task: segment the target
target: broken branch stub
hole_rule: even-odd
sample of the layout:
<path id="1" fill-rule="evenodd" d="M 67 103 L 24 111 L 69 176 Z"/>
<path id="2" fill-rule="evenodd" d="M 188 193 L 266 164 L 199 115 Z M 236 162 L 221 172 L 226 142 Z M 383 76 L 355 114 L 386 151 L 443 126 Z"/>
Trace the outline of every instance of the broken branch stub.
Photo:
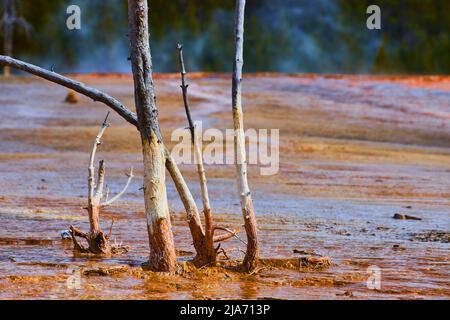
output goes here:
<path id="1" fill-rule="evenodd" d="M 101 208 L 102 207 L 110 205 L 119 199 L 126 191 L 130 183 L 134 176 L 133 173 L 133 167 L 131 167 L 130 170 L 131 171 L 127 174 L 126 174 L 128 177 L 127 181 L 123 189 L 115 196 L 109 200 L 104 201 L 106 202 L 100 203 Z"/>
<path id="2" fill-rule="evenodd" d="M 94 195 L 95 191 L 95 179 L 94 177 L 95 173 L 95 169 L 94 164 L 97 148 L 101 143 L 101 139 L 105 131 L 109 127 L 108 119 L 110 112 L 108 112 L 104 120 L 96 137 L 91 151 L 90 156 L 88 171 L 88 207 L 92 207 L 98 205 L 97 196 Z M 102 187 L 104 178 L 104 162 L 103 159 L 100 163 L 98 178 L 99 178 L 99 184 L 97 184 L 97 191 L 97 195 L 103 192 L 98 187 Z"/>

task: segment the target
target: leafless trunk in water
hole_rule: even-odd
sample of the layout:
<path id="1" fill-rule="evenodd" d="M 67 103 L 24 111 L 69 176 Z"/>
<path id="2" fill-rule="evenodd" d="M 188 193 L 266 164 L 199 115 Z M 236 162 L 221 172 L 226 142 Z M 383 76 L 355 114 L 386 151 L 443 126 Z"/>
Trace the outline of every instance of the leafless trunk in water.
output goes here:
<path id="1" fill-rule="evenodd" d="M 148 7 L 147 0 L 128 0 L 128 8 L 129 30 L 131 50 L 131 62 L 134 80 L 135 98 L 139 130 L 141 137 L 144 166 L 144 196 L 150 247 L 149 267 L 155 271 L 176 272 L 176 257 L 166 192 L 165 171 L 165 161 L 164 146 L 162 142 L 157 115 L 157 109 L 152 74 L 152 63 L 149 42 L 148 15 Z"/>
<path id="2" fill-rule="evenodd" d="M 248 272 L 254 270 L 257 264 L 259 253 L 259 249 L 256 220 L 250 191 L 247 176 L 247 165 L 243 119 L 242 102 L 241 92 L 242 88 L 243 46 L 244 38 L 244 22 L 245 0 L 236 0 L 235 27 L 235 45 L 233 66 L 232 87 L 232 110 L 235 135 L 234 139 L 235 159 L 238 189 L 240 197 L 241 206 L 247 238 L 247 248 L 244 260 L 242 266 L 244 271 Z"/>
<path id="3" fill-rule="evenodd" d="M 63 76 L 55 72 L 46 70 L 37 66 L 9 57 L 0 55 L 0 65 L 9 66 L 37 76 L 71 89 L 92 99 L 106 105 L 118 113 L 121 117 L 134 126 L 139 129 L 138 122 L 136 114 L 131 111 L 116 99 L 101 91 L 86 85 L 82 83 Z M 197 206 L 187 185 L 177 165 L 171 156 L 169 151 L 165 147 L 165 165 L 175 184 L 186 211 L 187 220 L 192 236 L 197 255 L 196 260 L 203 260 L 197 258 L 202 257 L 204 244 L 204 234 Z"/>
<path id="4" fill-rule="evenodd" d="M 141 135 L 143 149 L 145 173 L 144 193 L 145 197 L 149 236 L 151 248 L 150 265 L 154 270 L 163 271 L 174 271 L 176 262 L 166 196 L 164 163 L 172 177 L 185 207 L 189 225 L 197 253 L 197 257 L 201 257 L 205 243 L 205 234 L 202 227 L 196 204 L 176 164 L 162 142 L 157 119 L 157 111 L 154 96 L 151 68 L 151 59 L 148 40 L 147 9 L 147 1 L 129 1 L 129 10 L 131 33 L 131 45 L 134 52 L 132 59 L 135 83 L 135 93 L 137 116 L 116 99 L 98 90 L 58 74 L 7 56 L 0 56 L 0 65 L 16 68 L 59 84 L 105 104 L 114 110 L 127 121 L 137 127 Z M 218 230 L 226 230 L 228 234 L 219 235 L 213 238 L 213 242 L 223 241 L 232 237 L 237 237 L 236 232 L 218 228 Z M 92 205 L 91 216 L 91 229 L 95 230 L 98 226 L 98 210 Z M 89 235 L 82 232 L 72 226 L 72 235 L 88 239 Z"/>
<path id="5" fill-rule="evenodd" d="M 97 254 L 108 254 L 126 251 L 126 247 L 116 247 L 112 248 L 109 241 L 112 229 L 112 224 L 108 236 L 100 229 L 99 217 L 100 209 L 111 204 L 120 198 L 126 191 L 133 177 L 133 171 L 131 167 L 124 189 L 114 197 L 109 200 L 107 191 L 105 202 L 101 202 L 105 196 L 104 192 L 105 170 L 105 163 L 102 159 L 99 163 L 97 185 L 95 182 L 95 167 L 94 165 L 97 148 L 101 143 L 101 139 L 105 131 L 109 125 L 108 120 L 109 112 L 108 112 L 95 139 L 90 156 L 88 171 L 88 204 L 86 208 L 88 212 L 90 227 L 90 232 L 86 233 L 82 232 L 74 226 L 70 227 L 73 242 L 76 250 L 83 252 L 87 252 Z M 87 248 L 77 241 L 77 237 L 84 238 L 88 244 Z"/>
<path id="6" fill-rule="evenodd" d="M 203 163 L 203 159 L 200 141 L 201 137 L 197 134 L 191 115 L 188 96 L 187 92 L 188 86 L 186 82 L 186 72 L 183 55 L 182 45 L 178 43 L 179 58 L 181 78 L 182 83 L 181 86 L 184 104 L 191 135 L 191 140 L 195 154 L 195 159 L 197 162 L 197 169 L 199 177 L 201 189 L 203 207 L 203 211 L 205 219 L 205 246 L 203 249 L 203 254 L 208 264 L 216 261 L 216 251 L 214 247 L 213 236 L 213 221 L 207 185 L 207 181 Z"/>

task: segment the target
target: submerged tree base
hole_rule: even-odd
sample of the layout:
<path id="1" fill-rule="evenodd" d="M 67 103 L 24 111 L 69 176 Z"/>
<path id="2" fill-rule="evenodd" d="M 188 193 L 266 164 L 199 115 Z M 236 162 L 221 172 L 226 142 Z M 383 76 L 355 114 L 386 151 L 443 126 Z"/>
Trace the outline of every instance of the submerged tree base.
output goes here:
<path id="1" fill-rule="evenodd" d="M 70 226 L 70 230 L 74 246 L 74 250 L 79 253 L 86 253 L 102 255 L 114 255 L 126 253 L 128 252 L 128 247 L 118 244 L 111 245 L 109 239 L 111 234 L 107 235 L 102 231 L 96 231 L 88 233 L 84 233 L 74 226 Z M 83 245 L 78 241 L 77 237 L 84 238 L 87 242 L 87 247 Z"/>

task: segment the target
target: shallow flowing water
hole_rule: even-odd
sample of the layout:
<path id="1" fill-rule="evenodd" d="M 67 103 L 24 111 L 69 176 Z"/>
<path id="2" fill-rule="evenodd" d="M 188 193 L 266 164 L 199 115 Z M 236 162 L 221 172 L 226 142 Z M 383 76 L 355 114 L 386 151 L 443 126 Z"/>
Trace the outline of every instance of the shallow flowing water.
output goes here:
<path id="1" fill-rule="evenodd" d="M 334 299 L 374 299 L 448 298 L 450 294 L 449 242 L 450 224 L 450 83 L 447 77 L 415 78 L 260 75 L 246 78 L 244 97 L 246 128 L 280 128 L 280 170 L 276 176 L 260 176 L 258 166 L 250 166 L 249 177 L 257 213 L 262 257 L 266 259 L 289 259 L 301 256 L 292 250 L 306 251 L 329 257 L 333 265 L 325 269 L 311 270 L 279 267 L 275 260 L 266 260 L 254 275 L 242 275 L 228 268 L 208 268 L 199 271 L 188 270 L 173 276 L 144 272 L 141 267 L 149 255 L 141 188 L 143 171 L 137 131 L 114 114 L 96 158 L 107 163 L 106 179 L 112 194 L 118 193 L 125 182 L 127 169 L 134 165 L 136 176 L 126 194 L 119 202 L 101 212 L 102 229 L 108 230 L 114 217 L 113 240 L 131 247 L 127 254 L 106 259 L 73 254 L 71 241 L 60 239 L 59 232 L 73 225 L 88 231 L 87 212 L 81 208 L 86 204 L 87 180 L 86 174 L 90 147 L 107 108 L 83 98 L 77 105 L 63 103 L 67 90 L 43 81 L 19 78 L 0 84 L 0 258 L 0 298 L 29 299 L 82 298 L 185 299 L 231 298 Z M 230 81 L 226 75 L 192 75 L 190 90 L 194 120 L 203 120 L 203 127 L 223 129 L 232 127 L 229 103 Z M 227 165 L 207 165 L 207 173 L 215 223 L 235 228 L 242 224 L 234 177 L 234 167 Z M 168 145 L 171 129 L 186 127 L 177 76 L 157 76 L 156 81 L 161 124 Z M 174 228 L 175 241 L 181 264 L 193 257 L 193 249 L 182 206 L 173 184 L 168 182 L 168 193 Z M 133 105 L 132 86 L 130 76 L 80 76 L 80 79 L 112 94 L 129 106 Z M 236 238 L 222 244 L 230 260 L 242 259 L 245 246 Z M 199 204 L 200 194 L 194 165 L 181 165 L 182 170 Z M 374 267 L 381 271 L 381 287 L 372 291 L 366 284 Z M 79 289 L 72 289 L 67 283 L 75 269 L 81 277 Z M 423 220 L 393 220 L 395 212 L 415 216 Z M 100 268 L 123 268 L 109 275 L 96 271 Z M 238 235 L 245 240 L 242 230 Z"/>

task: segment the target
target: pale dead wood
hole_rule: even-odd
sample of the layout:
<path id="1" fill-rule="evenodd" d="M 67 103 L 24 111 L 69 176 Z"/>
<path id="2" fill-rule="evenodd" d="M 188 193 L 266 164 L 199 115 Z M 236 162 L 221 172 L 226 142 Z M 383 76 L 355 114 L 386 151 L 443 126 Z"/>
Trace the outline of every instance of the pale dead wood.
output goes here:
<path id="1" fill-rule="evenodd" d="M 86 85 L 82 83 L 63 76 L 55 72 L 46 70 L 37 66 L 6 56 L 0 55 L 0 64 L 9 66 L 21 70 L 71 89 L 96 101 L 101 102 L 117 112 L 121 117 L 138 129 L 138 123 L 136 114 L 131 111 L 120 102 L 106 93 Z M 167 169 L 175 183 L 180 197 L 182 200 L 186 210 L 187 218 L 196 249 L 203 246 L 203 239 L 201 235 L 203 234 L 203 229 L 200 222 L 200 218 L 196 204 L 188 187 L 176 163 L 171 156 L 169 150 L 165 147 L 164 152 Z M 107 187 L 107 194 L 109 189 Z"/>
<path id="2" fill-rule="evenodd" d="M 94 195 L 95 202 L 99 203 L 101 199 L 103 196 L 103 190 L 105 175 L 105 165 L 104 160 L 101 160 L 99 163 L 98 173 L 96 190 L 95 197 Z"/>
<path id="3" fill-rule="evenodd" d="M 134 176 L 133 173 L 133 167 L 131 167 L 130 170 L 131 171 L 127 174 L 128 178 L 126 183 L 123 189 L 115 196 L 109 200 L 106 201 L 102 203 L 100 203 L 100 207 L 101 205 L 102 207 L 110 205 L 119 199 L 126 191 L 130 183 Z"/>
<path id="4" fill-rule="evenodd" d="M 118 199 L 123 195 L 128 187 L 133 176 L 131 168 L 128 180 L 123 190 L 116 196 L 112 199 L 103 203 L 99 203 L 103 197 L 103 189 L 105 177 L 105 163 L 102 159 L 99 163 L 97 183 L 95 187 L 95 170 L 94 163 L 98 147 L 101 143 L 101 139 L 106 130 L 109 126 L 108 117 L 109 119 L 109 111 L 104 120 L 94 141 L 89 160 L 88 173 L 88 205 L 86 208 L 88 212 L 90 225 L 90 233 L 82 233 L 80 230 L 73 226 L 70 228 L 75 250 L 81 252 L 85 252 L 97 254 L 106 254 L 126 252 L 126 248 L 121 246 L 117 247 L 111 246 L 109 239 L 111 237 L 114 220 L 112 222 L 108 236 L 100 229 L 99 216 L 101 208 L 106 206 L 112 203 Z M 88 244 L 87 248 L 77 241 L 76 237 L 84 238 Z M 107 193 L 109 193 L 108 187 Z"/>
<path id="5" fill-rule="evenodd" d="M 195 160 L 197 164 L 197 169 L 200 183 L 203 207 L 203 211 L 205 219 L 205 252 L 208 262 L 214 262 L 216 258 L 216 253 L 213 244 L 213 221 L 208 191 L 206 174 L 203 163 L 203 158 L 200 141 L 201 137 L 196 132 L 190 111 L 190 107 L 187 89 L 189 85 L 187 84 L 186 77 L 187 73 L 185 67 L 183 53 L 183 47 L 182 43 L 177 45 L 179 55 L 179 59 L 181 78 L 181 84 L 180 86 L 182 90 L 183 100 L 186 114 L 188 121 L 189 129 L 191 133 L 191 140 L 195 154 Z"/>
<path id="6" fill-rule="evenodd" d="M 150 52 L 148 17 L 149 8 L 146 0 L 128 0 L 128 10 L 129 32 L 131 55 L 131 63 L 133 75 L 135 103 L 142 146 L 144 170 L 144 198 L 150 249 L 149 267 L 155 271 L 166 272 L 176 272 L 176 256 L 166 191 L 165 176 L 165 150 L 160 132 L 153 79 L 152 58 Z"/>
<path id="7" fill-rule="evenodd" d="M 256 267 L 259 253 L 259 246 L 258 242 L 256 220 L 249 186 L 247 176 L 247 165 L 243 119 L 242 102 L 242 79 L 243 57 L 244 27 L 245 0 L 236 0 L 235 25 L 235 45 L 233 65 L 232 86 L 232 104 L 233 122 L 235 134 L 234 142 L 235 156 L 235 163 L 237 175 L 237 182 L 245 228 L 247 236 L 247 248 L 245 257 L 242 266 L 244 271 L 250 272 Z"/>
<path id="8" fill-rule="evenodd" d="M 96 152 L 98 147 L 101 143 L 101 139 L 105 131 L 109 126 L 108 119 L 110 112 L 108 112 L 104 120 L 96 137 L 91 151 L 90 156 L 88 171 L 88 206 L 92 207 L 98 205 L 97 198 L 94 194 L 95 184 L 95 180 L 94 176 L 95 174 L 95 169 L 94 164 Z M 104 164 L 103 159 L 100 163 L 99 176 L 99 183 L 97 186 L 98 188 L 101 181 L 101 187 L 103 186 L 104 172 Z M 97 194 L 101 196 L 102 190 L 97 189 Z"/>
<path id="9" fill-rule="evenodd" d="M 181 72 L 181 77 L 182 83 L 180 87 L 182 88 L 183 99 L 187 118 L 188 119 L 189 129 L 191 133 L 191 140 L 195 150 L 195 159 L 197 162 L 197 169 L 200 181 L 201 190 L 203 207 L 205 212 L 209 211 L 209 216 L 211 210 L 209 196 L 208 192 L 206 174 L 204 168 L 200 141 L 201 137 L 196 133 L 190 110 L 190 106 L 189 101 L 187 90 L 189 85 L 187 84 L 186 77 L 187 72 L 186 72 L 183 55 L 183 45 L 178 44 L 179 55 L 179 59 Z M 212 218 L 207 219 L 212 221 Z"/>
<path id="10" fill-rule="evenodd" d="M 8 56 L 0 55 L 0 64 L 9 66 L 37 76 L 58 84 L 73 90 L 90 98 L 95 101 L 101 102 L 108 106 L 115 111 L 128 122 L 137 127 L 138 124 L 136 114 L 132 112 L 116 99 L 101 91 L 86 85 L 82 83 L 71 79 L 54 72 L 46 70 L 37 66 L 12 58 Z"/>
<path id="11" fill-rule="evenodd" d="M 214 243 L 221 242 L 228 240 L 236 236 L 232 233 L 227 233 L 223 234 L 217 235 L 213 237 L 213 241 Z"/>
<path id="12" fill-rule="evenodd" d="M 193 197 L 180 171 L 172 157 L 170 157 L 169 151 L 165 148 L 166 158 L 166 167 L 170 174 L 177 190 L 179 194 L 187 215 L 187 220 L 193 240 L 193 242 L 197 255 L 197 260 L 203 260 L 204 250 L 204 246 L 205 236 L 197 206 Z"/>
<path id="13" fill-rule="evenodd" d="M 217 230 L 219 230 L 227 232 L 226 234 L 222 234 L 220 235 L 214 236 L 214 242 L 219 242 L 227 240 L 234 237 L 244 244 L 245 245 L 247 245 L 247 243 L 240 238 L 237 233 L 241 230 L 238 227 L 236 230 L 232 230 L 228 228 L 224 227 L 214 227 L 213 230 L 214 233 Z"/>

